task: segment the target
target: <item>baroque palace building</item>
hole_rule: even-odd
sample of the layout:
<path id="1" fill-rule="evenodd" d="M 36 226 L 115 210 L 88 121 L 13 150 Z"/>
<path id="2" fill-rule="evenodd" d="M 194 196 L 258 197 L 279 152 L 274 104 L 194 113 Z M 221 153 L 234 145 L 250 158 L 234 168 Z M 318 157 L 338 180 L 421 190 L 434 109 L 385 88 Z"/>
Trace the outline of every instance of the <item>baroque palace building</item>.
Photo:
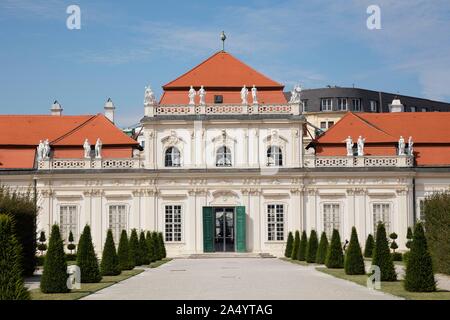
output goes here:
<path id="1" fill-rule="evenodd" d="M 71 230 L 77 240 L 85 224 L 91 225 L 96 251 L 101 251 L 108 227 L 112 229 L 117 243 L 121 230 L 156 230 L 164 233 L 168 254 L 172 256 L 216 252 L 246 252 L 282 255 L 289 231 L 314 229 L 330 236 L 333 229 L 340 230 L 342 240 L 349 239 L 352 226 L 356 226 L 362 243 L 379 220 L 387 224 L 388 231 L 398 233 L 400 250 L 405 248 L 407 227 L 421 218 L 423 199 L 430 193 L 448 190 L 450 185 L 450 113 L 348 113 L 325 133 L 312 141 L 305 135 L 308 123 L 302 111 L 301 90 L 294 89 L 288 100 L 283 92 L 284 86 L 254 70 L 225 51 L 220 51 L 178 78 L 163 86 L 163 94 L 158 103 L 150 88 L 146 88 L 142 126 L 141 144 L 129 137 L 114 125 L 114 105 L 110 99 L 105 103 L 105 114 L 82 116 L 64 116 L 57 101 L 52 107 L 52 115 L 28 116 L 0 116 L 0 184 L 16 190 L 37 192 L 39 209 L 38 230 L 49 232 L 52 224 L 59 223 L 65 240 Z M 401 109 L 401 102 L 397 98 L 392 105 Z"/>

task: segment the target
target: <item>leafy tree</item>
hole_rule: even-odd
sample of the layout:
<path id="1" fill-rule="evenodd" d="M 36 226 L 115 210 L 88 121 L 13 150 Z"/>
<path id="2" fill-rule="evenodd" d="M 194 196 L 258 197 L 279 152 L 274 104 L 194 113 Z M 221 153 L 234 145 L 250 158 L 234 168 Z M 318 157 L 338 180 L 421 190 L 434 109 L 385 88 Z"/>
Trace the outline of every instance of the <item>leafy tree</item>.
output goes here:
<path id="1" fill-rule="evenodd" d="M 361 275 L 365 274 L 365 269 L 364 260 L 358 238 L 357 232 L 355 227 L 353 227 L 352 230 L 350 242 L 348 248 L 346 252 L 345 261 L 344 265 L 345 273 L 349 275 Z"/>
<path id="2" fill-rule="evenodd" d="M 398 249 L 398 246 L 395 240 L 399 237 L 398 236 L 395 232 L 389 235 L 390 239 L 392 240 L 390 245 L 390 249 L 392 249 L 394 254 L 395 254 L 395 250 Z"/>
<path id="3" fill-rule="evenodd" d="M 41 256 L 43 256 L 45 250 L 47 250 L 46 238 L 45 233 L 44 231 L 41 231 L 40 234 L 38 247 L 37 247 L 40 252 L 41 252 Z"/>
<path id="4" fill-rule="evenodd" d="M 296 260 L 298 260 L 298 252 L 300 244 L 300 234 L 298 230 L 295 233 L 295 237 L 293 246 L 292 250 L 291 259 Z"/>
<path id="5" fill-rule="evenodd" d="M 24 284 L 22 276 L 22 269 L 21 262 L 22 258 L 21 253 L 21 247 L 14 234 L 13 220 L 8 216 L 0 213 L 0 300 L 27 300 L 30 298 L 27 290 Z"/>
<path id="6" fill-rule="evenodd" d="M 311 263 L 312 263 L 316 262 L 316 258 L 318 247 L 318 241 L 317 234 L 315 230 L 311 230 L 310 236 L 307 247 L 306 254 L 306 262 Z"/>
<path id="7" fill-rule="evenodd" d="M 298 254 L 298 260 L 301 261 L 306 261 L 306 252 L 308 244 L 308 241 L 306 231 L 303 231 L 302 233 L 302 237 L 301 237 L 299 249 Z"/>
<path id="8" fill-rule="evenodd" d="M 146 235 L 146 239 L 148 250 L 148 258 L 150 262 L 150 263 L 156 261 L 154 245 L 153 240 L 152 233 L 149 231 L 147 231 Z"/>
<path id="9" fill-rule="evenodd" d="M 78 246 L 77 265 L 80 269 L 81 275 L 81 283 L 96 283 L 100 282 L 102 278 L 100 272 L 97 258 L 92 241 L 90 225 L 86 225 L 80 238 Z"/>
<path id="10" fill-rule="evenodd" d="M 373 254 L 373 249 L 375 244 L 374 243 L 374 239 L 372 235 L 373 234 L 369 234 L 366 240 L 364 252 L 364 257 L 369 258 L 371 258 Z"/>
<path id="11" fill-rule="evenodd" d="M 288 236 L 287 241 L 285 252 L 285 256 L 286 258 L 290 258 L 292 253 L 292 249 L 294 240 L 292 232 L 289 232 Z"/>
<path id="12" fill-rule="evenodd" d="M 118 251 L 119 264 L 120 270 L 132 270 L 134 267 L 134 262 L 133 264 L 134 259 L 130 259 L 131 255 L 129 253 L 129 243 L 127 233 L 125 230 L 122 230 L 119 242 Z"/>
<path id="13" fill-rule="evenodd" d="M 130 265 L 137 266 L 142 265 L 142 263 L 140 257 L 140 250 L 138 237 L 136 229 L 132 229 L 132 230 L 129 241 L 129 257 Z"/>
<path id="14" fill-rule="evenodd" d="M 100 267 L 101 275 L 104 276 L 112 276 L 119 275 L 121 272 L 119 264 L 119 259 L 117 254 L 112 232 L 109 228 L 107 235 L 104 246 L 102 256 Z"/>
<path id="15" fill-rule="evenodd" d="M 344 262 L 343 249 L 342 251 L 340 236 L 338 230 L 334 229 L 332 235 L 329 247 L 328 246 L 327 254 L 325 262 L 326 267 L 329 268 L 343 268 L 344 266 Z"/>
<path id="16" fill-rule="evenodd" d="M 73 242 L 74 242 L 74 239 L 72 231 L 70 231 L 68 239 L 69 244 L 67 246 L 68 250 L 70 250 L 70 253 L 73 254 L 73 250 L 75 250 L 76 246 Z"/>
<path id="17" fill-rule="evenodd" d="M 139 239 L 139 245 L 140 249 L 139 254 L 143 265 L 148 265 L 150 262 L 148 254 L 149 249 L 146 240 L 144 231 L 141 231 Z"/>
<path id="18" fill-rule="evenodd" d="M 58 225 L 53 225 L 50 236 L 48 249 L 44 263 L 44 268 L 40 284 L 40 288 L 43 293 L 65 293 L 70 291 L 67 286 L 67 263 L 65 257 L 64 246 Z"/>
<path id="19" fill-rule="evenodd" d="M 396 281 L 397 278 L 388 243 L 385 227 L 383 223 L 379 223 L 377 228 L 375 245 L 374 247 L 372 261 L 372 265 L 380 267 L 381 277 L 380 281 Z"/>
<path id="20" fill-rule="evenodd" d="M 411 249 L 406 268 L 404 286 L 407 291 L 418 292 L 431 292 L 436 291 L 436 282 L 434 277 L 431 254 L 428 251 L 427 239 L 426 239 L 423 227 L 421 223 L 417 223 L 415 227 Z"/>
<path id="21" fill-rule="evenodd" d="M 407 232 L 407 239 L 406 246 L 409 250 L 411 248 L 412 238 L 413 240 L 413 235 L 412 228 L 410 227 L 408 227 Z"/>
<path id="22" fill-rule="evenodd" d="M 166 258 L 167 254 L 164 241 L 164 237 L 162 232 L 159 232 L 159 237 L 160 249 L 161 259 L 162 259 Z"/>
<path id="23" fill-rule="evenodd" d="M 325 232 L 322 232 L 318 248 L 316 256 L 316 263 L 320 264 L 324 264 L 326 259 L 326 256 L 328 248 L 328 240 Z"/>

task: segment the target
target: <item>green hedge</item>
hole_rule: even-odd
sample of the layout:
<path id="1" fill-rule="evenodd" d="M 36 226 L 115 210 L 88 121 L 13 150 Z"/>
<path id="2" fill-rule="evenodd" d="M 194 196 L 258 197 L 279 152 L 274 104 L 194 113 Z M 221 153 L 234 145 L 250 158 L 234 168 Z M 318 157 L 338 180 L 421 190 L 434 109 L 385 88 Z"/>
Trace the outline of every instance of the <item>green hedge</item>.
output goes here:
<path id="1" fill-rule="evenodd" d="M 324 264 L 325 263 L 328 247 L 328 240 L 325 232 L 322 232 L 318 248 L 316 256 L 316 263 L 320 264 Z"/>
<path id="2" fill-rule="evenodd" d="M 104 246 L 102 256 L 100 267 L 101 275 L 104 276 L 115 276 L 120 274 L 121 272 L 119 264 L 119 259 L 117 255 L 115 244 L 113 239 L 113 235 L 111 229 L 108 229 L 107 235 Z"/>
<path id="3" fill-rule="evenodd" d="M 338 230 L 334 229 L 332 235 L 329 247 L 328 246 L 327 254 L 325 262 L 326 267 L 336 269 L 345 267 L 344 266 L 344 261 L 343 250 L 341 246 L 341 242 L 340 237 Z"/>
<path id="4" fill-rule="evenodd" d="M 100 273 L 99 265 L 92 241 L 90 225 L 86 225 L 80 238 L 78 246 L 77 259 L 77 265 L 80 269 L 81 275 L 81 283 L 97 283 L 101 281 L 102 277 Z"/>
<path id="5" fill-rule="evenodd" d="M 308 241 L 306 231 L 303 231 L 302 234 L 299 247 L 298 256 L 298 260 L 301 261 L 306 261 L 306 252 L 308 244 Z"/>
<path id="6" fill-rule="evenodd" d="M 291 258 L 291 259 L 296 260 L 298 260 L 298 252 L 300 244 L 300 234 L 298 230 L 295 233 L 295 237 L 292 251 Z"/>
<path id="7" fill-rule="evenodd" d="M 318 241 L 317 234 L 315 230 L 311 230 L 310 237 L 307 245 L 306 256 L 306 262 L 311 263 L 312 263 L 316 262 L 316 258 L 318 247 Z"/>
<path id="8" fill-rule="evenodd" d="M 292 253 L 293 244 L 294 240 L 292 232 L 289 232 L 288 236 L 285 250 L 285 254 L 284 254 L 286 258 L 290 258 Z"/>
<path id="9" fill-rule="evenodd" d="M 364 260 L 358 238 L 357 232 L 354 226 L 352 229 L 351 237 L 348 248 L 346 252 L 345 261 L 344 265 L 345 273 L 349 275 L 365 275 L 365 269 Z"/>
<path id="10" fill-rule="evenodd" d="M 385 227 L 383 223 L 379 223 L 377 227 L 375 246 L 373 252 L 372 265 L 380 267 L 381 277 L 380 281 L 396 281 L 397 277 L 391 255 L 386 233 Z"/>
<path id="11" fill-rule="evenodd" d="M 373 254 L 374 243 L 374 239 L 372 235 L 373 234 L 369 234 L 366 240 L 365 245 L 364 253 L 364 257 L 369 258 L 371 258 Z"/>

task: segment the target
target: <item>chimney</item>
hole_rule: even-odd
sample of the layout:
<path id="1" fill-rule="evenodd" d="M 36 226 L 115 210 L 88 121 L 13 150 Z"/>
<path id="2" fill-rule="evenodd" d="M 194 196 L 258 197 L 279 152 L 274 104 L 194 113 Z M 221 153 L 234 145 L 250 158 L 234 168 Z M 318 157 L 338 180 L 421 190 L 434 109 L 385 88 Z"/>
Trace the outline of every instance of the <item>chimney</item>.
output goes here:
<path id="1" fill-rule="evenodd" d="M 114 123 L 114 119 L 115 107 L 111 99 L 112 98 L 108 98 L 108 99 L 105 104 L 104 109 L 104 113 L 106 117 L 107 118 L 113 123 Z"/>
<path id="2" fill-rule="evenodd" d="M 62 114 L 63 109 L 60 104 L 59 104 L 57 100 L 55 100 L 52 106 L 50 111 L 52 116 L 61 116 Z"/>
<path id="3" fill-rule="evenodd" d="M 399 98 L 397 97 L 395 97 L 392 102 L 389 106 L 390 112 L 404 112 L 404 107 Z"/>

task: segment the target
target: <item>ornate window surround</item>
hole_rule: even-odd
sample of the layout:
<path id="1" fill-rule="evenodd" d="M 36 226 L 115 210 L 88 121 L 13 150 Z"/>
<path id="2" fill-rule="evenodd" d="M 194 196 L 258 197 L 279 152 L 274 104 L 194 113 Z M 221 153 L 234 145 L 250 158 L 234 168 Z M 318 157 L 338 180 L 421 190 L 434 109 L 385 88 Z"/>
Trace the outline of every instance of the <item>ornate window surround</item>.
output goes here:
<path id="1" fill-rule="evenodd" d="M 268 167 L 267 157 L 267 153 L 268 149 L 272 146 L 279 147 L 281 151 L 282 159 L 282 166 L 286 166 L 287 160 L 286 151 L 286 147 L 288 143 L 288 139 L 287 139 L 283 136 L 279 135 L 279 134 L 278 130 L 272 130 L 270 135 L 266 136 L 263 140 L 264 144 L 264 152 L 263 159 L 265 159 L 266 160 L 264 165 Z"/>
<path id="2" fill-rule="evenodd" d="M 213 138 L 211 141 L 213 145 L 213 153 L 212 157 L 214 166 L 216 166 L 216 159 L 217 153 L 220 148 L 225 146 L 226 147 L 230 150 L 231 156 L 231 167 L 235 167 L 236 161 L 236 152 L 235 154 L 237 140 L 233 137 L 230 136 L 225 129 L 222 129 L 221 134 Z M 223 168 L 227 168 L 225 167 L 220 167 Z"/>
<path id="3" fill-rule="evenodd" d="M 186 142 L 180 137 L 177 134 L 175 130 L 171 130 L 171 131 L 170 135 L 166 136 L 165 137 L 161 139 L 162 147 L 163 145 L 162 160 L 162 167 L 167 168 L 173 168 L 171 167 L 165 167 L 165 160 L 166 152 L 170 147 L 174 147 L 178 149 L 180 153 L 180 166 L 178 167 L 172 167 L 175 168 L 179 168 L 184 166 L 184 146 Z"/>

